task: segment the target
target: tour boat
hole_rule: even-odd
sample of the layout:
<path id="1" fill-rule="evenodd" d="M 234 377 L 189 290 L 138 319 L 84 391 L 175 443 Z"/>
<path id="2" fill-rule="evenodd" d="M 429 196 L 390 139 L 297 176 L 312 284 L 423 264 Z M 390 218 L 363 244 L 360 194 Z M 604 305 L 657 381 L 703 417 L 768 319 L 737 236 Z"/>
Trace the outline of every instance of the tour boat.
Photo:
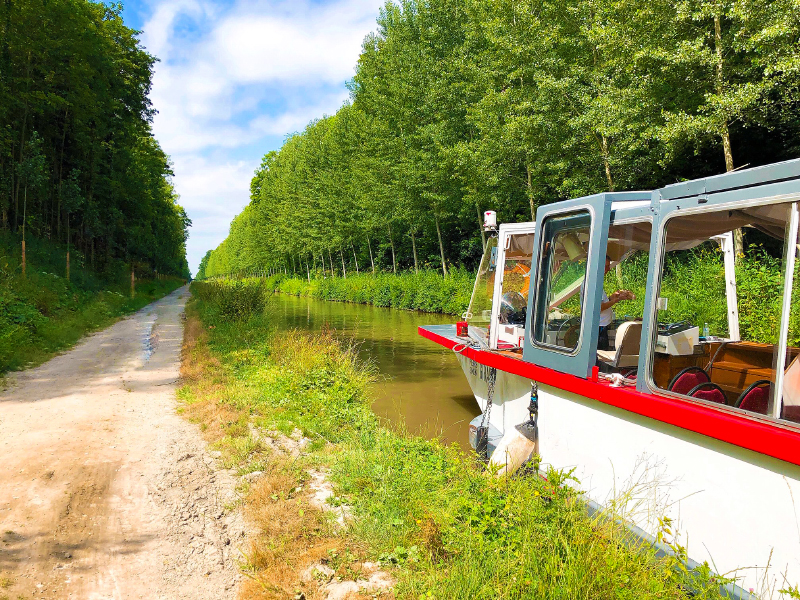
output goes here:
<path id="1" fill-rule="evenodd" d="M 486 229 L 493 231 L 480 264 L 468 312 L 458 324 L 420 327 L 419 334 L 454 351 L 483 413 L 470 426 L 471 442 L 484 441 L 494 462 L 501 466 L 511 455 L 496 456 L 524 434 L 543 465 L 573 473 L 591 506 L 614 506 L 642 536 L 655 536 L 670 522 L 672 547 L 685 546 L 691 560 L 708 563 L 715 573 L 737 578 L 730 595 L 769 594 L 800 584 L 800 272 L 797 256 L 800 191 L 800 159 L 676 184 L 653 191 L 604 193 L 540 206 L 534 223 L 494 225 L 494 212 L 487 213 Z M 749 244 L 740 248 L 742 229 Z"/>

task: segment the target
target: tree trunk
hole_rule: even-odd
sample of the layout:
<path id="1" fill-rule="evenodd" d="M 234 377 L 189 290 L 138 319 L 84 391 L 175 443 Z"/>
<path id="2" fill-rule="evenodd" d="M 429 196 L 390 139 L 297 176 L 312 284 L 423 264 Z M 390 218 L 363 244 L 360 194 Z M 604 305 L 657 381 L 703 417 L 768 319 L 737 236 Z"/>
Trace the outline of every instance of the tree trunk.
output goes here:
<path id="1" fill-rule="evenodd" d="M 371 248 L 371 244 L 370 239 L 368 236 L 367 239 L 369 251 L 371 263 L 373 275 L 375 274 L 375 265 L 373 255 Z"/>
<path id="2" fill-rule="evenodd" d="M 724 63 L 722 43 L 721 24 L 721 20 L 719 15 L 714 16 L 716 66 L 715 67 L 715 85 L 717 93 L 720 95 L 724 92 Z M 722 121 L 720 134 L 722 139 L 726 168 L 728 172 L 734 170 L 734 167 L 730 137 L 727 120 Z"/>
<path id="3" fill-rule="evenodd" d="M 715 68 L 715 86 L 718 94 L 722 95 L 724 88 L 724 58 L 722 44 L 721 19 L 719 15 L 714 15 L 714 31 L 716 63 Z M 729 128 L 727 120 L 723 120 L 720 126 L 720 136 L 722 140 L 726 171 L 730 172 L 734 170 L 734 163 Z M 733 232 L 734 258 L 737 263 L 744 254 L 743 232 L 741 228 L 737 228 Z"/>
<path id="4" fill-rule="evenodd" d="M 389 223 L 388 228 L 389 234 L 392 253 L 393 271 L 396 275 L 397 271 L 395 249 L 392 233 L 391 226 Z"/>
<path id="5" fill-rule="evenodd" d="M 133 263 L 131 263 L 131 299 L 135 298 L 135 273 Z"/>
<path id="6" fill-rule="evenodd" d="M 444 252 L 440 226 L 439 219 L 438 211 L 434 211 L 437 232 L 443 271 L 444 276 L 447 276 L 447 272 Z"/>
<path id="7" fill-rule="evenodd" d="M 534 199 L 532 184 L 532 175 L 530 166 L 526 164 L 527 180 L 527 190 L 529 202 L 531 213 L 531 220 L 535 222 L 535 213 L 536 209 Z"/>
<path id="8" fill-rule="evenodd" d="M 354 257 L 355 266 L 357 274 L 359 274 L 359 266 L 358 264 L 356 252 L 353 244 L 351 244 L 351 247 L 353 251 Z"/>
<path id="9" fill-rule="evenodd" d="M 331 271 L 331 276 L 334 277 L 335 275 L 335 271 L 333 265 L 332 255 L 330 249 L 328 250 L 329 254 L 329 263 Z"/>
<path id="10" fill-rule="evenodd" d="M 611 173 L 610 165 L 609 160 L 608 141 L 605 135 L 601 135 L 601 147 L 604 165 L 605 175 L 609 193 L 614 191 L 614 185 Z"/>
<path id="11" fill-rule="evenodd" d="M 307 278 L 309 283 L 311 282 L 309 266 L 307 259 L 305 262 L 306 264 L 307 274 Z"/>
<path id="12" fill-rule="evenodd" d="M 346 270 L 344 258 L 342 249 L 340 247 L 340 254 L 343 270 L 343 278 L 347 279 L 346 278 Z"/>
<path id="13" fill-rule="evenodd" d="M 322 271 L 323 277 L 325 276 L 325 268 L 324 257 L 324 253 L 321 252 Z"/>
<path id="14" fill-rule="evenodd" d="M 485 231 L 483 226 L 483 222 L 482 215 L 480 208 L 476 202 L 476 208 L 478 219 L 479 229 L 481 236 L 482 245 L 482 249 L 485 253 L 486 247 L 486 238 Z"/>
<path id="15" fill-rule="evenodd" d="M 26 229 L 25 225 L 26 217 L 27 195 L 27 186 L 25 186 L 24 191 L 23 213 L 22 228 L 22 274 L 24 278 L 26 275 L 26 242 L 25 237 Z"/>
<path id="16" fill-rule="evenodd" d="M 412 244 L 413 255 L 414 261 L 415 271 L 417 274 L 419 270 L 418 268 L 418 264 L 417 251 L 415 241 L 415 234 L 412 228 L 411 232 Z"/>
<path id="17" fill-rule="evenodd" d="M 67 233 L 67 241 L 66 264 L 66 278 L 68 282 L 70 279 L 70 234 L 68 212 L 67 215 L 66 227 Z"/>

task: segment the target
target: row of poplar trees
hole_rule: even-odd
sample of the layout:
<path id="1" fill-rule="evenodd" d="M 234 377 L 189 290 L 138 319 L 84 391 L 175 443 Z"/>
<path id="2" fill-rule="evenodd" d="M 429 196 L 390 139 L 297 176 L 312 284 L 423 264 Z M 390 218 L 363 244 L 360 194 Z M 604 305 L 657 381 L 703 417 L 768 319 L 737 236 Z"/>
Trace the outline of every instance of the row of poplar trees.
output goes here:
<path id="1" fill-rule="evenodd" d="M 532 220 L 538 205 L 608 190 L 650 189 L 669 183 L 800 156 L 800 2 L 794 0 L 405 0 L 384 5 L 376 32 L 366 38 L 351 86 L 351 99 L 336 114 L 312 122 L 303 132 L 289 137 L 279 152 L 268 152 L 252 180 L 252 201 L 232 224 L 229 237 L 203 260 L 204 275 L 274 270 L 302 272 L 315 268 L 343 272 L 353 269 L 439 268 L 446 273 L 452 264 L 474 267 L 485 241 L 480 228 L 482 210 L 496 209 L 500 221 Z"/>
<path id="2" fill-rule="evenodd" d="M 124 26 L 120 5 L 96 3 L 85 0 L 1 0 L 0 5 L 0 226 L 24 236 L 46 238 L 69 250 L 77 250 L 98 272 L 122 261 L 157 273 L 189 276 L 185 253 L 188 219 L 172 187 L 170 162 L 150 131 L 154 112 L 149 99 L 155 58 L 142 49 L 136 31 Z"/>

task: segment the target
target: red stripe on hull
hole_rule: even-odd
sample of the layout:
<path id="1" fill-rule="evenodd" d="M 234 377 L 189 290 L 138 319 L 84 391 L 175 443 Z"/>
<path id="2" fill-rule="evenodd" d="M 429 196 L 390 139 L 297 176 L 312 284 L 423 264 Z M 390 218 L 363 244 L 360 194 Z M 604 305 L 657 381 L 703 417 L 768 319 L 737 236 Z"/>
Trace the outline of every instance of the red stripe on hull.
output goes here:
<path id="1" fill-rule="evenodd" d="M 461 353 L 481 364 L 520 376 L 618 408 L 791 463 L 800 466 L 800 432 L 743 415 L 685 400 L 641 392 L 628 388 L 613 388 L 604 382 L 594 382 L 520 360 L 485 351 L 475 350 L 468 347 Z M 458 342 L 420 327 L 419 334 L 440 345 L 452 349 Z"/>

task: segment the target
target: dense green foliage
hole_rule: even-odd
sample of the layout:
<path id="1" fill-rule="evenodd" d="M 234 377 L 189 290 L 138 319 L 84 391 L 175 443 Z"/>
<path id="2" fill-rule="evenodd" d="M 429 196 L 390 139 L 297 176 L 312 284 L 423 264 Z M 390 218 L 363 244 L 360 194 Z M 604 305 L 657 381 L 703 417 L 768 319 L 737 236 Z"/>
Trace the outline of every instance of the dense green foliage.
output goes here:
<path id="1" fill-rule="evenodd" d="M 530 220 L 537 205 L 608 190 L 646 189 L 749 165 L 754 166 L 800 156 L 800 41 L 800 19 L 796 0 L 581 0 L 575 3 L 546 0 L 402 0 L 385 5 L 378 18 L 379 31 L 366 39 L 351 87 L 353 99 L 334 115 L 313 122 L 301 133 L 289 138 L 279 152 L 268 152 L 251 183 L 251 202 L 233 222 L 229 236 L 204 262 L 204 276 L 281 268 L 300 273 L 317 267 L 327 271 L 457 265 L 474 268 L 481 251 L 480 212 L 495 208 L 501 221 Z"/>
<path id="2" fill-rule="evenodd" d="M 0 3 L 0 228 L 56 241 L 78 249 L 96 269 L 113 268 L 115 258 L 135 264 L 138 270 L 189 277 L 185 254 L 186 228 L 190 223 L 172 187 L 170 162 L 152 135 L 150 125 L 153 113 L 149 97 L 155 58 L 142 49 L 136 32 L 123 24 L 120 5 L 81 0 L 14 0 Z M 65 258 L 56 273 L 65 273 Z"/>
<path id="3" fill-rule="evenodd" d="M 324 300 L 356 303 L 435 313 L 461 315 L 468 307 L 475 275 L 463 269 L 454 269 L 447 278 L 437 272 L 426 270 L 417 273 L 409 272 L 396 275 L 381 273 L 374 276 L 362 274 L 345 278 L 316 278 L 309 280 L 301 278 L 278 275 L 267 279 L 270 288 L 280 292 L 297 296 L 306 296 Z"/>
<path id="4" fill-rule="evenodd" d="M 27 276 L 23 277 L 20 272 L 21 252 L 18 235 L 0 231 L 0 374 L 41 363 L 58 351 L 69 347 L 87 333 L 111 324 L 117 317 L 134 311 L 182 285 L 184 280 L 174 277 L 137 281 L 135 299 L 130 297 L 130 265 L 116 260 L 101 275 L 81 266 L 85 261 L 80 254 L 74 255 L 72 276 L 69 281 L 60 273 L 63 268 L 64 247 L 45 240 L 32 239 L 28 247 L 28 263 Z"/>
<path id="5" fill-rule="evenodd" d="M 336 485 L 331 503 L 351 505 L 354 518 L 344 533 L 346 550 L 331 556 L 330 563 L 335 569 L 344 559 L 380 561 L 396 578 L 395 598 L 593 598 L 688 598 L 686 572 L 676 569 L 674 558 L 657 558 L 653 548 L 633 542 L 624 527 L 606 515 L 589 517 L 580 499 L 579 484 L 564 473 L 550 470 L 546 479 L 524 474 L 511 478 L 494 478 L 471 453 L 385 428 L 371 410 L 367 386 L 374 377 L 371 368 L 357 360 L 357 352 L 330 337 L 291 332 L 273 336 L 268 312 L 259 311 L 240 321 L 220 318 L 220 307 L 204 299 L 189 306 L 200 313 L 216 367 L 225 373 L 202 371 L 208 382 L 189 383 L 180 393 L 186 403 L 211 402 L 216 406 L 198 414 L 212 415 L 225 409 L 226 435 L 220 442 L 226 464 L 242 472 L 271 472 L 280 458 L 259 445 L 254 432 L 300 430 L 313 441 L 310 452 L 290 460 L 297 479 L 286 492 L 273 490 L 273 502 L 281 502 L 308 477 L 307 469 L 327 466 Z M 694 575 L 691 587 L 705 598 L 719 598 L 718 588 L 707 567 Z M 193 291 L 206 299 L 216 297 L 202 286 L 234 286 L 232 282 L 193 283 Z M 313 546 L 321 542 L 308 532 L 294 544 Z M 259 582 L 258 564 L 247 564 L 248 573 Z M 280 561 L 280 540 L 269 548 Z M 274 522 L 262 524 L 267 529 L 275 527 Z"/>

